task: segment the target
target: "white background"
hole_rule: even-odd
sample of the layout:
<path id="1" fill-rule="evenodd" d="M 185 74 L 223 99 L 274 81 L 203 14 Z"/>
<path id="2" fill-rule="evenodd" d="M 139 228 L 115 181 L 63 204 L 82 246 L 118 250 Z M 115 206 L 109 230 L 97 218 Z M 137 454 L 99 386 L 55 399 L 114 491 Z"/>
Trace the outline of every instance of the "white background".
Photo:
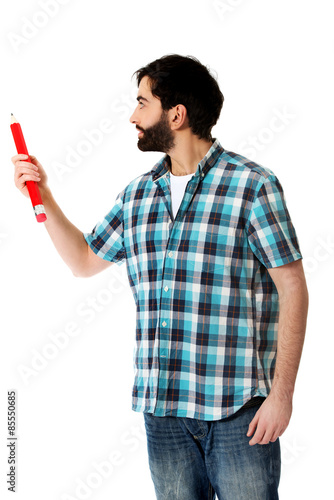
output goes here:
<path id="1" fill-rule="evenodd" d="M 19 0 L 2 4 L 1 21 L 1 201 L 0 238 L 1 287 L 0 497 L 12 498 L 7 491 L 7 390 L 17 390 L 17 499 L 52 500 L 126 498 L 155 499 L 149 471 L 142 415 L 131 410 L 131 392 L 133 380 L 132 356 L 135 332 L 135 307 L 123 264 L 89 279 L 75 278 L 56 252 L 43 225 L 36 222 L 29 200 L 23 197 L 14 186 L 11 158 L 16 152 L 9 126 L 11 111 L 21 123 L 30 154 L 35 154 L 47 171 L 54 196 L 69 219 L 87 233 L 112 207 L 118 193 L 134 178 L 150 169 L 162 154 L 139 152 L 136 131 L 128 120 L 135 105 L 136 85 L 131 76 L 138 68 L 169 52 L 196 56 L 216 74 L 225 99 L 221 118 L 213 133 L 227 150 L 238 152 L 273 170 L 283 185 L 287 203 L 299 239 L 310 293 L 310 306 L 306 339 L 296 385 L 292 420 L 281 438 L 282 460 L 280 499 L 329 498 L 332 490 L 332 465 L 330 459 L 333 443 L 330 407 L 332 401 L 333 295 L 334 240 L 332 198 L 333 87 L 333 8 L 330 1 L 227 0 L 223 1 L 173 0 L 164 3 L 155 1 Z M 87 135 L 108 119 L 111 131 L 100 133 L 100 144 L 87 143 Z M 106 478 L 97 472 L 97 464 L 115 461 Z M 69 152 L 77 151 L 76 165 L 69 163 Z M 56 336 L 68 345 L 56 348 Z"/>

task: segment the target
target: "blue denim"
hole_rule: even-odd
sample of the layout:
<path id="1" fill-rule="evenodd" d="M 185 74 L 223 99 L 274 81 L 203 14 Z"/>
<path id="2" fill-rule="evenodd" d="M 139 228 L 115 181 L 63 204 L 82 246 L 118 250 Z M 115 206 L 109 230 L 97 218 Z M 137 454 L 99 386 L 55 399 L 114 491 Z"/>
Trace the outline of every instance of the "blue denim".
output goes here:
<path id="1" fill-rule="evenodd" d="M 246 436 L 249 424 L 259 408 L 260 404 L 254 407 L 242 408 L 228 418 L 215 421 L 206 421 L 189 418 L 175 417 L 157 417 L 144 412 L 150 472 L 154 484 L 157 500 L 249 500 L 277 500 L 281 468 L 281 458 L 279 438 L 274 442 L 263 445 L 257 444 L 249 446 L 250 437 Z"/>

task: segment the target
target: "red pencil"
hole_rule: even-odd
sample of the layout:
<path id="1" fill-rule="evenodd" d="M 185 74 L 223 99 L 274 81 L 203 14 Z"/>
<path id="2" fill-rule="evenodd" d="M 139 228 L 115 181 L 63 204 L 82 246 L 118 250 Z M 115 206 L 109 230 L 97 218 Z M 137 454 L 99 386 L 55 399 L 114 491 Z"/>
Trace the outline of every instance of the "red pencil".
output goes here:
<path id="1" fill-rule="evenodd" d="M 27 181 L 26 183 L 29 194 L 34 210 L 35 215 L 38 222 L 43 222 L 47 219 L 46 214 L 38 186 L 38 183 L 33 181 Z M 22 131 L 20 124 L 18 123 L 13 114 L 11 114 L 11 125 L 10 125 L 18 154 L 22 154 L 29 155 Z M 31 162 L 30 157 L 25 161 Z"/>

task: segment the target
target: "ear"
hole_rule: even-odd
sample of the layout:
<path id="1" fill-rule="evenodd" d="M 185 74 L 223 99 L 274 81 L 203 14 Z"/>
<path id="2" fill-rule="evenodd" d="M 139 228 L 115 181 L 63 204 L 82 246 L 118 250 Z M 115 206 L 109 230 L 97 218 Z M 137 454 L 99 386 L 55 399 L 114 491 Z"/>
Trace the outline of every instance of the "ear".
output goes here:
<path id="1" fill-rule="evenodd" d="M 174 106 L 170 111 L 169 109 L 169 116 L 170 126 L 172 130 L 177 130 L 181 128 L 185 125 L 187 124 L 188 119 L 187 114 L 187 110 L 185 106 L 181 104 Z"/>

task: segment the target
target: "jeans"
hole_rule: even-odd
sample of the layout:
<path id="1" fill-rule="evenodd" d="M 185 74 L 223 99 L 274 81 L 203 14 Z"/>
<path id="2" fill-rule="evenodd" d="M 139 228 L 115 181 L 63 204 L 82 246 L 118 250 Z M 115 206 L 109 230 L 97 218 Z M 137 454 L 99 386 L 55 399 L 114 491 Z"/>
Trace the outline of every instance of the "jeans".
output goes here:
<path id="1" fill-rule="evenodd" d="M 274 442 L 263 445 L 257 444 L 249 446 L 250 437 L 246 436 L 249 424 L 259 408 L 260 404 L 254 407 L 242 408 L 228 418 L 216 421 L 207 421 L 178 417 L 156 417 L 151 414 L 144 413 L 150 471 L 154 484 L 157 500 L 212 500 L 216 499 L 223 500 L 277 500 L 281 468 L 281 459 L 279 438 Z"/>

